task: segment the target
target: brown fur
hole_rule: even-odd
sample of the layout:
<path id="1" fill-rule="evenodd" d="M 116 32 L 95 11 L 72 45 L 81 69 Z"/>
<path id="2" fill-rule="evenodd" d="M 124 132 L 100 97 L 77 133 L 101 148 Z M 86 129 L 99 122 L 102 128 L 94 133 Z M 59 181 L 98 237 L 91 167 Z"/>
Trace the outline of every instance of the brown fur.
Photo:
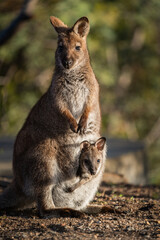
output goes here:
<path id="1" fill-rule="evenodd" d="M 104 137 L 100 137 L 95 143 L 91 144 L 87 141 L 83 141 L 80 145 L 81 151 L 79 159 L 79 167 L 77 172 L 77 176 L 81 177 L 80 178 L 79 182 L 78 182 L 66 190 L 68 192 L 72 192 L 79 187 L 84 184 L 85 184 L 98 174 L 99 174 L 103 164 L 103 152 L 102 152 L 104 148 L 106 140 Z"/>
<path id="2" fill-rule="evenodd" d="M 78 159 L 80 152 L 80 143 L 86 139 L 93 142 L 100 137 L 99 133 L 100 127 L 99 87 L 91 66 L 86 43 L 86 38 L 89 31 L 89 20 L 85 17 L 81 18 L 74 24 L 72 28 L 67 27 L 59 18 L 51 17 L 51 22 L 58 34 L 58 44 L 55 56 L 55 70 L 53 76 L 52 82 L 48 90 L 31 110 L 22 128 L 18 134 L 14 145 L 13 162 L 13 167 L 14 179 L 12 184 L 0 197 L 0 208 L 17 207 L 27 202 L 36 202 L 41 217 L 49 213 L 54 216 L 57 212 L 60 206 L 64 207 L 73 206 L 74 209 L 79 209 L 84 208 L 93 197 L 99 184 L 103 169 L 101 170 L 101 174 L 84 186 L 79 187 L 74 193 L 65 194 L 60 186 L 71 179 L 75 178 L 79 163 Z M 88 196 L 84 197 L 84 192 L 88 188 Z M 72 213 L 76 211 L 71 209 Z M 104 155 L 103 160 L 105 159 L 105 152 Z"/>

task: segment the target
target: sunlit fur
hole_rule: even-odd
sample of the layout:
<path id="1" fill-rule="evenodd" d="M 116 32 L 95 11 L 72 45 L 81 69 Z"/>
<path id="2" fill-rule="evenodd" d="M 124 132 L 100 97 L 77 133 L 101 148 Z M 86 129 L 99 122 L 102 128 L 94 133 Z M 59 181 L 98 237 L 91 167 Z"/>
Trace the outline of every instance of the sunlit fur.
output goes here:
<path id="1" fill-rule="evenodd" d="M 36 202 L 40 216 L 47 214 L 54 215 L 55 211 L 55 207 L 70 207 L 74 209 L 84 209 L 93 198 L 99 185 L 104 167 L 104 164 L 99 175 L 95 178 L 86 184 L 79 187 L 72 193 L 67 193 L 63 190 L 65 185 L 71 186 L 74 181 L 78 181 L 76 174 L 79 166 L 80 143 L 85 140 L 91 143 L 95 142 L 100 136 L 99 132 L 101 119 L 100 115 L 99 98 L 99 87 L 91 66 L 87 49 L 86 38 L 89 31 L 89 23 L 86 17 L 81 18 L 74 24 L 72 28 L 68 28 L 60 19 L 51 16 L 51 22 L 58 34 L 58 43 L 56 53 L 55 69 L 51 84 L 48 90 L 33 107 L 17 136 L 14 146 L 13 159 L 13 170 L 14 178 L 13 182 L 10 186 L 0 197 L 0 208 L 14 207 L 18 207 L 28 202 Z M 68 59 L 72 59 L 72 65 L 67 63 L 63 65 L 64 58 Z M 75 49 L 76 44 L 81 46 L 80 52 Z M 103 153 L 103 161 L 105 158 L 105 147 Z M 59 50 L 59 45 L 63 45 L 63 49 Z"/>

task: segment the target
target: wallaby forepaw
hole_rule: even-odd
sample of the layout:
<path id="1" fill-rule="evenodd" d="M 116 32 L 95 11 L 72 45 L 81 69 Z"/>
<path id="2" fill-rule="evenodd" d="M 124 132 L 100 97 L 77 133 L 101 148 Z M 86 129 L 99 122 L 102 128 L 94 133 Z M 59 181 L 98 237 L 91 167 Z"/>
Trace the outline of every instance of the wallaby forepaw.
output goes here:
<path id="1" fill-rule="evenodd" d="M 71 130 L 75 133 L 79 132 L 78 131 L 78 125 L 76 121 L 74 123 L 73 121 L 70 125 Z"/>
<path id="2" fill-rule="evenodd" d="M 70 193 L 74 191 L 75 190 L 71 187 L 69 187 L 65 189 L 65 192 Z"/>
<path id="3" fill-rule="evenodd" d="M 78 125 L 78 131 L 76 131 L 81 133 L 79 134 L 85 134 L 87 127 L 87 122 L 83 120 L 80 120 L 80 121 Z"/>

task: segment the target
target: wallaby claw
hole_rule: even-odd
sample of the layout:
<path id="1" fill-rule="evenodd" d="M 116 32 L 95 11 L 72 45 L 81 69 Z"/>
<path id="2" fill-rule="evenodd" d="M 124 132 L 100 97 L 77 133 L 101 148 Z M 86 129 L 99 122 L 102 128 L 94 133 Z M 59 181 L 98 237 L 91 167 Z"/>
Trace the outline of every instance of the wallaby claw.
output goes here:
<path id="1" fill-rule="evenodd" d="M 86 128 L 80 128 L 79 126 L 78 131 L 80 134 L 81 135 L 85 134 L 86 130 Z"/>
<path id="2" fill-rule="evenodd" d="M 79 132 L 78 131 L 78 124 L 76 123 L 71 123 L 70 126 L 71 130 L 75 133 Z"/>
<path id="3" fill-rule="evenodd" d="M 70 193 L 74 191 L 75 190 L 71 188 L 73 187 L 69 187 L 65 189 L 65 192 Z"/>
<path id="4" fill-rule="evenodd" d="M 81 123 L 81 121 L 78 125 L 78 129 L 77 132 L 80 132 L 81 136 L 83 134 L 85 134 L 87 126 L 87 124 L 85 123 Z"/>

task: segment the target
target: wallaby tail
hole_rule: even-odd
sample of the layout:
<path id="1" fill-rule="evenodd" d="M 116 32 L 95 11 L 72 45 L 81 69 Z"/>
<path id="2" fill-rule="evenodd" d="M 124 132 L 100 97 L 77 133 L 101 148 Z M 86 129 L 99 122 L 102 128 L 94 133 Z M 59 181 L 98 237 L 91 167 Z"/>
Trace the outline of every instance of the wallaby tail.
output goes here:
<path id="1" fill-rule="evenodd" d="M 25 198 L 24 194 L 17 189 L 14 184 L 14 182 L 10 184 L 0 195 L 0 209 L 14 208 L 23 206 L 25 203 Z"/>

